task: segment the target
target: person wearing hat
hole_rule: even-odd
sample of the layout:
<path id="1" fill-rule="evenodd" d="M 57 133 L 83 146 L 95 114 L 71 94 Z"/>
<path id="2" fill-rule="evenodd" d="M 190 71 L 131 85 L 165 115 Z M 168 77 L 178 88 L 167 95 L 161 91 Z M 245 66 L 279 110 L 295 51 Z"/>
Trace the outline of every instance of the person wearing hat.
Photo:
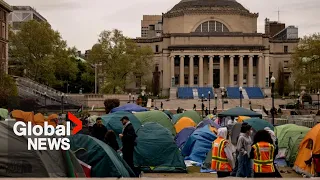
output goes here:
<path id="1" fill-rule="evenodd" d="M 134 147 L 136 144 L 136 140 L 137 136 L 136 134 L 133 126 L 129 120 L 130 119 L 126 116 L 119 121 L 121 121 L 123 125 L 123 129 L 122 134 L 119 135 L 120 138 L 122 142 L 123 147 L 122 148 L 123 158 L 130 167 L 135 173 L 137 173 L 134 166 L 133 157 Z"/>

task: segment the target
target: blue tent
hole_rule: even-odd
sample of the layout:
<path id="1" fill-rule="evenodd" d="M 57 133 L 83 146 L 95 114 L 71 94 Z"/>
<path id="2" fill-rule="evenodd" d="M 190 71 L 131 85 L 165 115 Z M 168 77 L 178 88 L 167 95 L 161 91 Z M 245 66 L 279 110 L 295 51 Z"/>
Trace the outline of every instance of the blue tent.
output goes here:
<path id="1" fill-rule="evenodd" d="M 212 147 L 212 142 L 218 137 L 210 130 L 209 125 L 205 126 L 205 127 L 198 129 L 189 137 L 182 150 L 182 155 L 185 156 L 185 160 L 191 160 L 196 162 L 203 163 L 206 158 L 207 154 L 211 149 Z"/>
<path id="2" fill-rule="evenodd" d="M 136 112 L 139 112 L 148 111 L 148 109 L 135 104 L 128 104 L 115 108 L 112 109 L 111 112 L 112 113 L 119 111 L 123 111 L 134 112 L 132 111 Z"/>
<path id="3" fill-rule="evenodd" d="M 206 119 L 204 120 L 197 125 L 197 129 L 200 128 L 201 128 L 207 125 L 212 125 L 210 126 L 217 128 L 215 129 L 219 129 L 221 126 L 214 122 L 214 121 L 210 119 Z"/>
<path id="4" fill-rule="evenodd" d="M 193 127 L 188 127 L 186 128 L 185 128 L 176 135 L 175 140 L 176 143 L 179 148 L 181 148 L 185 143 L 188 139 L 191 134 L 197 129 Z"/>

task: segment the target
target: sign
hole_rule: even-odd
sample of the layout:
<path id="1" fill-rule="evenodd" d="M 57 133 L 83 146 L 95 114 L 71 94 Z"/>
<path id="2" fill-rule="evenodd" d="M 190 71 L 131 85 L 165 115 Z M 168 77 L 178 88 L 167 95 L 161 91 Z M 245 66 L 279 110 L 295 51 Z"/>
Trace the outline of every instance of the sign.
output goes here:
<path id="1" fill-rule="evenodd" d="M 36 125 L 33 126 L 32 122 L 27 122 L 27 123 L 20 121 L 14 123 L 13 129 L 14 133 L 18 136 L 27 136 L 28 146 L 28 150 L 70 150 L 70 140 L 65 136 L 70 136 L 71 134 L 75 134 L 79 132 L 82 128 L 82 122 L 75 116 L 72 113 L 68 112 L 68 117 L 70 121 L 66 121 L 66 125 L 57 125 L 56 127 L 49 125 L 47 121 L 44 122 L 44 126 Z M 71 122 L 72 122 L 76 125 L 72 130 Z"/>

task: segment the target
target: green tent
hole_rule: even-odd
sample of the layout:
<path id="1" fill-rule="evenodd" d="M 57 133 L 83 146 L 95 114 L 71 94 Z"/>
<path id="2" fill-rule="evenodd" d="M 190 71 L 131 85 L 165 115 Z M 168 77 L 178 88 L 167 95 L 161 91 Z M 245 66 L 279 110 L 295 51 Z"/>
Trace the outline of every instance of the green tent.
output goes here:
<path id="1" fill-rule="evenodd" d="M 252 126 L 252 127 L 256 132 L 262 130 L 267 127 L 268 127 L 272 130 L 274 130 L 274 126 L 272 125 L 267 121 L 263 119 L 257 118 L 249 118 L 251 119 L 247 119 L 243 121 L 246 122 L 250 125 Z"/>
<path id="2" fill-rule="evenodd" d="M 8 116 L 8 110 L 6 109 L 0 108 L 0 121 L 2 119 L 6 119 Z"/>
<path id="3" fill-rule="evenodd" d="M 168 116 L 171 120 L 173 117 L 173 113 L 170 111 L 166 110 L 162 111 L 167 115 L 168 115 Z"/>
<path id="4" fill-rule="evenodd" d="M 78 159 L 84 162 L 92 167 L 91 172 L 91 177 L 114 177 L 118 178 L 123 177 L 135 177 L 134 173 L 124 160 L 109 146 L 103 142 L 93 137 L 86 135 L 81 134 L 77 134 L 69 137 L 71 149 L 74 153 Z"/>
<path id="5" fill-rule="evenodd" d="M 187 117 L 191 119 L 197 124 L 199 124 L 202 120 L 201 116 L 196 111 L 192 110 L 188 111 L 186 111 L 180 114 L 178 114 L 174 115 L 173 120 L 173 124 L 175 124 L 183 117 Z"/>
<path id="6" fill-rule="evenodd" d="M 298 153 L 300 143 L 306 135 L 310 130 L 311 129 L 303 126 L 299 126 L 294 124 L 285 124 L 287 125 L 283 125 L 275 127 L 275 133 L 278 139 L 278 145 L 279 149 L 286 149 L 286 161 L 287 161 L 289 165 L 293 165 L 296 159 L 296 157 Z"/>
<path id="7" fill-rule="evenodd" d="M 161 125 L 167 129 L 168 129 L 175 137 L 176 133 L 175 129 L 171 121 L 167 115 L 161 111 L 158 111 L 157 110 L 153 111 L 139 112 L 134 114 L 140 121 L 143 125 L 144 124 L 148 122 L 155 122 Z"/>
<path id="8" fill-rule="evenodd" d="M 120 123 L 120 119 L 126 116 L 128 117 L 133 126 L 136 131 L 140 128 L 141 124 L 141 123 L 138 118 L 131 113 L 126 111 L 117 111 L 117 112 L 105 115 L 101 117 L 103 121 L 103 123 L 107 128 L 108 130 L 112 130 L 114 131 L 116 135 L 121 134 L 123 130 L 123 126 L 121 122 Z M 119 138 L 119 136 L 117 136 L 117 141 L 121 148 L 122 144 Z"/>
<path id="9" fill-rule="evenodd" d="M 227 116 L 234 117 L 242 116 L 255 117 L 262 118 L 262 114 L 257 113 L 247 109 L 240 107 L 235 107 L 237 108 L 233 108 L 218 114 L 218 117 L 229 117 Z"/>
<path id="10" fill-rule="evenodd" d="M 137 132 L 137 145 L 134 152 L 134 162 L 136 167 L 140 167 L 142 171 L 147 172 L 186 172 L 186 167 L 184 162 L 184 158 L 182 156 L 180 151 L 175 143 L 170 131 L 165 128 L 157 123 L 152 122 L 143 124 Z"/>

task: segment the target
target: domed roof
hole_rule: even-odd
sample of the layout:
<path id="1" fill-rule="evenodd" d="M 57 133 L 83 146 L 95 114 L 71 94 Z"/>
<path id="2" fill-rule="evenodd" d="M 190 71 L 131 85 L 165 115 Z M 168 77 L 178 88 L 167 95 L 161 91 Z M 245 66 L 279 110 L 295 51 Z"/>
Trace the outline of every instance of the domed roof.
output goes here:
<path id="1" fill-rule="evenodd" d="M 248 10 L 235 0 L 182 0 L 172 8 L 169 12 L 177 11 L 192 8 L 215 8 L 213 7 L 222 8 L 228 8 L 240 10 L 249 12 L 248 11 Z"/>

